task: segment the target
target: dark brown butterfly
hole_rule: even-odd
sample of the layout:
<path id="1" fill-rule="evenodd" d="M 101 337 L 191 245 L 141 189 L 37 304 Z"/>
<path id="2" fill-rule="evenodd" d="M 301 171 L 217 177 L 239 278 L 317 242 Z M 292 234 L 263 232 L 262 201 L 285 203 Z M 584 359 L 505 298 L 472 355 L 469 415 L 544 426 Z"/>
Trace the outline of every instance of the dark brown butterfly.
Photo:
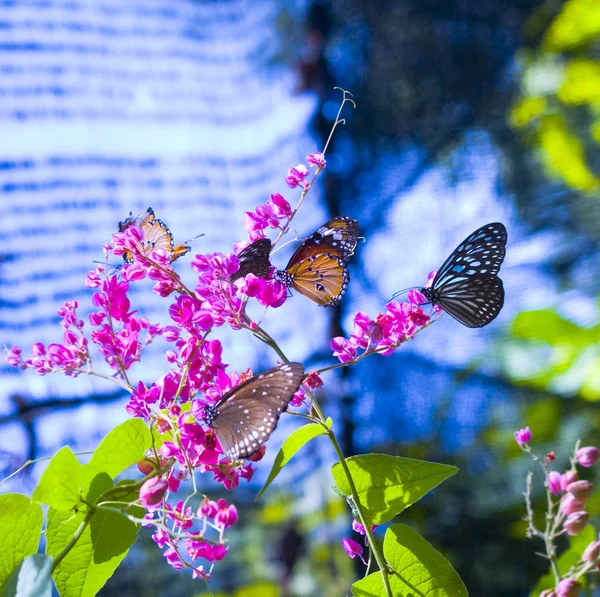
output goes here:
<path id="1" fill-rule="evenodd" d="M 260 278 L 268 278 L 271 267 L 270 259 L 269 258 L 272 246 L 271 240 L 267 238 L 261 238 L 252 243 L 239 253 L 238 257 L 240 265 L 238 272 L 231 276 L 230 280 L 232 283 L 250 273 Z"/>
<path id="2" fill-rule="evenodd" d="M 359 230 L 357 220 L 344 216 L 339 216 L 324 224 L 305 240 L 291 258 L 285 270 L 277 270 L 275 275 L 286 287 L 294 289 L 321 306 L 335 306 L 339 303 L 345 292 L 350 279 L 347 267 L 348 260 L 353 254 L 358 240 Z"/>
<path id="3" fill-rule="evenodd" d="M 144 256 L 150 256 L 153 250 L 163 249 L 170 258 L 171 263 L 191 250 L 191 247 L 185 244 L 174 245 L 173 236 L 167 225 L 155 216 L 153 209 L 150 207 L 135 218 L 132 214 L 122 222 L 119 222 L 119 232 L 122 232 L 131 226 L 137 226 L 142 228 L 144 235 L 143 244 L 140 251 Z M 127 251 L 123 254 L 123 258 L 126 263 L 133 263 L 134 257 L 131 252 Z"/>
<path id="4" fill-rule="evenodd" d="M 437 272 L 430 288 L 419 289 L 432 305 L 439 305 L 442 309 L 464 325 L 471 328 L 483 327 L 496 318 L 504 304 L 504 290 L 502 281 L 497 275 L 505 256 L 507 237 L 507 230 L 501 222 L 486 224 L 468 236 L 452 253 Z"/>
<path id="5" fill-rule="evenodd" d="M 226 394 L 214 405 L 208 405 L 204 407 L 205 422 L 212 428 L 225 455 L 234 460 L 251 456 L 267 441 L 275 429 L 281 414 L 287 407 L 294 394 L 298 389 L 304 377 L 304 367 L 299 363 L 292 362 L 265 371 L 245 381 Z"/>

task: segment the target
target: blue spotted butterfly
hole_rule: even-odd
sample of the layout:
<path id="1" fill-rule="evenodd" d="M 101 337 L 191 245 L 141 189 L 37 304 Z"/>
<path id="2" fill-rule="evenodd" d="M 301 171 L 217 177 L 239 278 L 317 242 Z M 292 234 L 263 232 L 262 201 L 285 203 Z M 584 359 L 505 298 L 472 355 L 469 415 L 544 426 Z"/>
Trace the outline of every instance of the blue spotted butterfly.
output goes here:
<path id="1" fill-rule="evenodd" d="M 435 276 L 431 287 L 419 289 L 431 304 L 437 305 L 466 327 L 475 328 L 485 326 L 497 317 L 504 304 L 504 290 L 503 283 L 498 274 L 506 253 L 507 232 L 503 223 L 495 222 L 481 227 L 471 234 L 457 247 L 440 268 Z"/>

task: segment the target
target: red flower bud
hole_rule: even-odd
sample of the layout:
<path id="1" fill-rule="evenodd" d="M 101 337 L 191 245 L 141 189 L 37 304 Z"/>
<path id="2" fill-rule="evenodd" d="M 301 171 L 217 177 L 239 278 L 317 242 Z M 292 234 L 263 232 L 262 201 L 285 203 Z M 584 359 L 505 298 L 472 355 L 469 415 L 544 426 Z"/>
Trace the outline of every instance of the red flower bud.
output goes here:
<path id="1" fill-rule="evenodd" d="M 550 452 L 546 454 L 546 458 L 547 462 L 553 462 L 556 458 L 555 452 L 553 451 Z"/>

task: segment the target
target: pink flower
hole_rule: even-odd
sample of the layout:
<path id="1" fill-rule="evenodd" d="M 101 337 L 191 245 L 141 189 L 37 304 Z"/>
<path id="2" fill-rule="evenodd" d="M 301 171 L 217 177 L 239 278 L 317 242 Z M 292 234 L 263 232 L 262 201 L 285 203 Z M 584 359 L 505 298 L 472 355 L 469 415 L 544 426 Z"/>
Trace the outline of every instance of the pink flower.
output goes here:
<path id="1" fill-rule="evenodd" d="M 230 527 L 234 525 L 238 520 L 238 513 L 236 507 L 232 504 L 226 507 L 221 507 L 224 505 L 220 503 L 220 508 L 214 519 L 215 525 L 220 528 L 225 529 Z M 219 502 L 225 502 L 225 500 L 219 500 Z"/>
<path id="2" fill-rule="evenodd" d="M 598 448 L 591 446 L 581 448 L 577 451 L 576 456 L 577 461 L 581 466 L 586 467 L 590 467 L 596 463 L 600 458 L 600 451 Z"/>
<path id="3" fill-rule="evenodd" d="M 340 336 L 332 339 L 330 343 L 330 347 L 333 351 L 333 355 L 337 357 L 342 363 L 346 363 L 355 359 L 357 355 L 357 350 L 350 340 L 348 340 Z"/>
<path id="4" fill-rule="evenodd" d="M 352 529 L 356 532 L 361 535 L 366 535 L 366 531 L 364 525 L 361 523 L 355 520 L 353 520 L 352 525 Z M 378 525 L 373 525 L 372 524 L 371 529 L 372 533 L 376 529 Z"/>
<path id="5" fill-rule="evenodd" d="M 551 471 L 548 476 L 548 482 L 547 480 L 549 490 L 555 495 L 559 495 L 561 492 L 561 481 L 562 475 L 555 471 Z"/>
<path id="6" fill-rule="evenodd" d="M 197 516 L 203 518 L 214 518 L 218 511 L 217 503 L 205 497 L 201 503 L 198 509 Z"/>
<path id="7" fill-rule="evenodd" d="M 556 593 L 557 597 L 577 597 L 581 594 L 582 587 L 581 583 L 573 579 L 565 579 L 560 581 L 556 589 Z"/>
<path id="8" fill-rule="evenodd" d="M 326 166 L 326 161 L 323 152 L 316 152 L 307 155 L 306 158 L 307 162 L 312 166 L 315 166 L 320 169 L 324 169 Z"/>
<path id="9" fill-rule="evenodd" d="M 286 178 L 286 183 L 288 187 L 293 189 L 300 185 L 306 189 L 308 187 L 308 183 L 304 179 L 311 173 L 302 163 L 295 168 L 290 168 L 290 169 Z"/>
<path id="10" fill-rule="evenodd" d="M 184 565 L 180 557 L 174 547 L 169 547 L 163 554 L 167 561 L 175 570 L 179 570 L 183 569 Z"/>
<path id="11" fill-rule="evenodd" d="M 152 538 L 157 544 L 161 550 L 169 541 L 169 536 L 167 532 L 162 528 L 158 528 L 152 536 Z"/>
<path id="12" fill-rule="evenodd" d="M 287 200 L 280 194 L 276 193 L 277 194 L 271 194 L 270 199 L 266 202 L 272 209 L 274 214 L 279 218 L 289 218 L 292 213 L 291 207 Z"/>
<path id="13" fill-rule="evenodd" d="M 342 538 L 342 546 L 344 550 L 350 558 L 354 559 L 358 555 L 361 560 L 366 564 L 362 554 L 363 554 L 363 550 L 362 546 L 355 541 L 351 539 L 347 538 Z"/>
<path id="14" fill-rule="evenodd" d="M 539 597 L 557 597 L 553 589 L 543 590 Z"/>
<path id="15" fill-rule="evenodd" d="M 168 488 L 168 482 L 161 476 L 149 479 L 143 483 L 140 489 L 140 500 L 143 507 L 147 509 L 154 507 L 161 503 L 165 495 Z"/>
<path id="16" fill-rule="evenodd" d="M 411 305 L 416 305 L 416 306 L 428 303 L 429 302 L 425 296 L 417 289 L 409 290 L 407 298 Z"/>
<path id="17" fill-rule="evenodd" d="M 528 426 L 514 433 L 515 440 L 516 440 L 519 446 L 525 445 L 529 443 L 532 439 L 532 435 Z"/>
<path id="18" fill-rule="evenodd" d="M 589 518 L 589 513 L 582 511 L 578 512 L 575 512 L 569 515 L 563 524 L 563 526 L 566 530 L 568 535 L 573 536 L 578 535 L 587 525 Z"/>

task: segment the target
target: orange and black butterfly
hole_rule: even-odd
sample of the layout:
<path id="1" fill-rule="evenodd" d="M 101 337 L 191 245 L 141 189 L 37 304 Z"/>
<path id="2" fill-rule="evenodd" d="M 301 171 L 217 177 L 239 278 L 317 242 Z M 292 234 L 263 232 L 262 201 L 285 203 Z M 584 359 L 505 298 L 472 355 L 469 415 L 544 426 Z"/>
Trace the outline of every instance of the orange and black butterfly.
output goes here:
<path id="1" fill-rule="evenodd" d="M 306 239 L 293 255 L 285 269 L 275 271 L 275 277 L 286 286 L 296 290 L 320 306 L 337 306 L 344 294 L 350 279 L 347 264 L 355 249 L 360 234 L 357 220 L 344 216 L 339 216 L 325 223 Z"/>
<path id="2" fill-rule="evenodd" d="M 122 232 L 131 226 L 137 226 L 143 229 L 144 234 L 143 245 L 140 252 L 146 256 L 150 256 L 153 250 L 164 249 L 172 262 L 184 255 L 192 249 L 187 244 L 180 244 L 175 246 L 172 234 L 167 225 L 155 216 L 153 209 L 149 207 L 148 209 L 134 218 L 132 213 L 123 222 L 119 222 L 119 232 Z M 123 254 L 123 258 L 126 263 L 133 263 L 135 257 L 129 250 Z"/>

